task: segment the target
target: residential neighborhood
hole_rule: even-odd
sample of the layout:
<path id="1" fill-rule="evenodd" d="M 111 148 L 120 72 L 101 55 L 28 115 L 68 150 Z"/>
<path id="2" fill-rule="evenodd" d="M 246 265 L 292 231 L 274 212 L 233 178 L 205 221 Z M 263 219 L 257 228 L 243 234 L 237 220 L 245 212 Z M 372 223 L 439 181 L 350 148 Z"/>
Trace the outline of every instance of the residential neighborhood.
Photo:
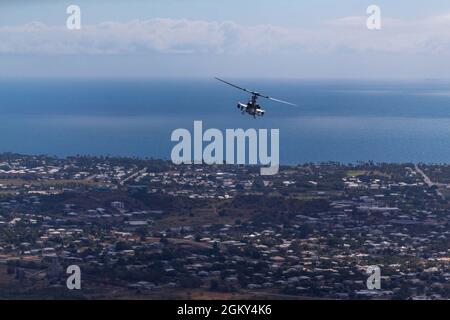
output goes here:
<path id="1" fill-rule="evenodd" d="M 258 166 L 206 165 L 175 165 L 168 161 L 149 159 L 102 157 L 62 157 L 0 154 L 0 298 L 70 298 L 221 299 L 228 298 L 285 299 L 406 299 L 425 300 L 450 298 L 450 166 L 442 165 L 360 163 L 353 165 L 330 163 L 283 166 L 276 176 L 260 176 Z M 78 265 L 81 271 L 81 290 L 69 290 L 66 285 L 67 266 Z M 380 287 L 372 290 L 367 285 L 371 265 L 380 269 Z"/>

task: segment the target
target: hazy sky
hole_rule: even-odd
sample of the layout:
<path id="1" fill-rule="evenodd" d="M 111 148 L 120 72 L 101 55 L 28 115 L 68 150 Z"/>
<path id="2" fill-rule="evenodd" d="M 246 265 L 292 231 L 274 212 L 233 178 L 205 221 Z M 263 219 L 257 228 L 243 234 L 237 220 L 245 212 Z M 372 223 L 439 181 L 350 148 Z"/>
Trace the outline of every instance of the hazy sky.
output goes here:
<path id="1" fill-rule="evenodd" d="M 436 0 L 339 0 L 300 1 L 296 0 L 141 0 L 71 0 L 0 0 L 0 77 L 209 77 L 217 75 L 229 77 L 310 78 L 450 78 L 450 1 Z M 382 30 L 371 31 L 366 28 L 367 8 L 371 4 L 379 5 L 382 15 Z M 66 28 L 67 8 L 71 3 L 81 7 L 81 30 L 71 31 Z"/>

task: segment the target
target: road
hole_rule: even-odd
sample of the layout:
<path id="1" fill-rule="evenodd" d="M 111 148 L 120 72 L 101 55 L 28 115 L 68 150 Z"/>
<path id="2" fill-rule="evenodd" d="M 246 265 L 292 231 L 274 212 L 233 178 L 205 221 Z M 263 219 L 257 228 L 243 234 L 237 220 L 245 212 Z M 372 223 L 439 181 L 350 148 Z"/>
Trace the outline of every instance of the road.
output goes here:
<path id="1" fill-rule="evenodd" d="M 147 167 L 143 169 L 142 169 L 126 178 L 124 180 L 120 181 L 120 185 L 124 185 L 126 182 L 130 180 L 138 177 L 138 176 L 143 174 L 147 172 L 148 168 Z"/>
<path id="2" fill-rule="evenodd" d="M 415 171 L 419 173 L 423 178 L 424 181 L 430 188 L 435 186 L 439 188 L 440 187 L 446 187 L 446 185 L 441 183 L 435 183 L 426 175 L 424 171 L 420 169 L 418 165 L 416 163 L 415 167 Z M 445 199 L 445 197 L 439 189 L 436 189 L 437 194 L 442 198 Z"/>

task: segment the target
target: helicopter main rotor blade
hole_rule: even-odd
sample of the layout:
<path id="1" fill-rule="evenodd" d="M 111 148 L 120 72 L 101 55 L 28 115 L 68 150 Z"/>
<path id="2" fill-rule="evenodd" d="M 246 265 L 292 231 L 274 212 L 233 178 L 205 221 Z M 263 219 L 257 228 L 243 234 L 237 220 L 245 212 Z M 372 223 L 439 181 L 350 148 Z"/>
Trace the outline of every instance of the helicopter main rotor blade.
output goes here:
<path id="1" fill-rule="evenodd" d="M 255 94 L 257 95 L 264 98 L 277 102 L 293 106 L 297 106 L 297 105 L 286 101 L 274 98 L 267 96 L 257 93 Z"/>
<path id="2" fill-rule="evenodd" d="M 278 99 L 273 98 L 269 97 L 263 97 L 268 99 L 270 100 L 285 104 L 293 106 L 297 106 L 298 105 L 289 102 Z"/>
<path id="3" fill-rule="evenodd" d="M 244 91 L 249 93 L 253 95 L 254 96 L 265 98 L 273 101 L 289 105 L 293 106 L 297 106 L 298 105 L 289 102 L 267 96 L 255 91 L 251 91 L 247 89 L 243 88 L 231 83 L 216 77 L 215 78 L 215 79 L 233 87 Z"/>
<path id="4" fill-rule="evenodd" d="M 252 94 L 257 94 L 253 91 L 251 91 L 247 89 L 240 87 L 231 83 L 216 77 L 215 78 L 215 79 L 229 85 L 233 87 L 244 91 Z"/>

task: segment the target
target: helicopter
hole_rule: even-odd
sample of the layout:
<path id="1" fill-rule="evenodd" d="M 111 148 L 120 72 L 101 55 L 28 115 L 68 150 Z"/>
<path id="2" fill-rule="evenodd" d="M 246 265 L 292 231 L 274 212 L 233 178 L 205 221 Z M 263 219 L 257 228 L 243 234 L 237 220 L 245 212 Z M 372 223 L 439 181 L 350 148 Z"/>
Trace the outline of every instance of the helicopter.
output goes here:
<path id="1" fill-rule="evenodd" d="M 215 79 L 233 87 L 244 91 L 252 95 L 250 99 L 247 104 L 239 102 L 236 107 L 242 111 L 242 115 L 246 113 L 256 118 L 256 116 L 264 116 L 265 112 L 257 102 L 257 99 L 260 97 L 271 100 L 277 102 L 293 106 L 298 106 L 292 103 L 270 97 L 262 94 L 258 92 L 246 89 L 231 83 L 219 78 L 215 77 Z"/>

